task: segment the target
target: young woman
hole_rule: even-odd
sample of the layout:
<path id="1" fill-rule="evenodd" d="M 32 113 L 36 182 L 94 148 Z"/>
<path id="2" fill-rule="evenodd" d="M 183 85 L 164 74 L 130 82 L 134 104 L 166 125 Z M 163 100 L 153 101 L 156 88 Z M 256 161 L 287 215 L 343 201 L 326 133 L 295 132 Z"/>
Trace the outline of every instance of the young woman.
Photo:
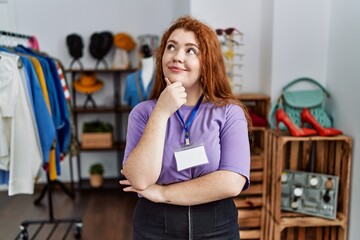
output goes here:
<path id="1" fill-rule="evenodd" d="M 191 17 L 180 17 L 164 34 L 156 55 L 156 76 L 155 83 L 150 99 L 137 105 L 130 114 L 127 135 L 127 142 L 124 157 L 123 173 L 127 179 L 119 182 L 125 186 L 124 191 L 138 193 L 139 198 L 134 215 L 134 239 L 239 239 L 237 210 L 232 199 L 249 186 L 250 154 L 248 131 L 250 121 L 246 109 L 233 95 L 227 79 L 221 48 L 215 32 L 207 25 Z"/>

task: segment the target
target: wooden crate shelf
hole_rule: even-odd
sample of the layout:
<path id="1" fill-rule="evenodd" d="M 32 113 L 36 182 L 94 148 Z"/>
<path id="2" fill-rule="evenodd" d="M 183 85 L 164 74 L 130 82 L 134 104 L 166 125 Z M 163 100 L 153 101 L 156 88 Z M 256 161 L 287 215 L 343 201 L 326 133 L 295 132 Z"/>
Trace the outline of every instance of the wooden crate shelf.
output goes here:
<path id="1" fill-rule="evenodd" d="M 268 168 L 266 184 L 265 199 L 265 235 L 269 236 L 270 240 L 288 239 L 286 240 L 298 239 L 347 240 L 349 205 L 349 195 L 350 183 L 352 138 L 343 135 L 331 137 L 322 137 L 318 136 L 304 137 L 293 137 L 288 135 L 284 132 L 269 131 L 268 135 L 268 160 L 266 168 Z M 339 180 L 337 211 L 337 216 L 334 220 L 302 214 L 284 211 L 281 210 L 281 174 L 286 169 L 338 176 Z"/>
<path id="2" fill-rule="evenodd" d="M 240 231 L 240 236 L 241 240 L 259 239 L 261 238 L 261 231 L 259 230 L 240 230 L 239 233 Z"/>
<path id="3" fill-rule="evenodd" d="M 262 127 L 254 126 L 252 130 L 251 151 L 250 188 L 242 193 L 234 199 L 235 204 L 238 209 L 238 220 L 240 231 L 240 235 L 241 239 L 258 239 L 262 240 L 267 239 L 264 237 L 265 211 L 264 205 L 265 201 L 265 195 L 264 193 L 266 184 L 265 183 L 266 170 L 267 144 L 266 145 L 267 138 L 266 136 L 268 127 Z M 248 110 L 253 112 L 263 117 L 266 117 L 268 113 L 270 105 L 270 98 L 264 94 L 256 93 L 244 93 L 237 96 L 238 99 L 242 101 L 243 104 L 247 106 Z"/>
<path id="4" fill-rule="evenodd" d="M 338 218 L 334 220 L 325 219 L 317 217 L 307 217 L 303 215 L 302 216 L 292 217 L 282 217 L 281 220 L 281 228 L 284 229 L 288 227 L 317 227 L 336 226 L 340 226 L 345 227 L 346 222 L 343 216 Z"/>
<path id="5" fill-rule="evenodd" d="M 265 156 L 264 153 L 254 156 L 251 156 L 251 170 L 260 170 L 258 169 L 262 170 L 264 166 L 264 164 L 265 164 L 263 160 Z"/>
<path id="6" fill-rule="evenodd" d="M 248 208 L 261 207 L 263 204 L 263 200 L 261 196 L 246 196 L 241 198 L 239 197 L 234 199 L 235 205 L 238 208 Z"/>

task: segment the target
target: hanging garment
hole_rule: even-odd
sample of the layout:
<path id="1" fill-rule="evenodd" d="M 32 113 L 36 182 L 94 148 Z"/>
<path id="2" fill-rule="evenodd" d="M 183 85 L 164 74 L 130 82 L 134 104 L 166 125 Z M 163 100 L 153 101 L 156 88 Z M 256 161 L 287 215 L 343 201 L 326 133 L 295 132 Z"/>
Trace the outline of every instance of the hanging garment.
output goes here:
<path id="1" fill-rule="evenodd" d="M 71 96 L 68 85 L 68 82 L 65 74 L 62 74 L 66 71 L 60 60 L 56 59 L 55 59 L 58 70 L 58 72 L 61 82 L 61 84 L 63 87 L 64 94 L 67 101 L 67 105 L 70 113 L 72 112 L 72 107 Z M 76 134 L 76 129 L 74 123 L 72 114 L 70 114 L 71 132 L 71 138 L 70 142 L 69 151 L 70 156 L 74 156 L 78 154 L 79 148 L 79 147 Z M 65 157 L 67 153 L 62 153 L 61 158 L 62 161 Z"/>
<path id="2" fill-rule="evenodd" d="M 56 150 L 54 146 L 56 139 L 56 131 L 51 115 L 51 110 L 49 104 L 49 99 L 44 96 L 48 96 L 46 89 L 46 84 L 39 74 L 38 73 L 41 69 L 36 68 L 36 62 L 33 66 L 34 57 L 29 57 L 27 54 L 15 53 L 19 55 L 22 62 L 24 66 L 24 71 L 19 72 L 25 76 L 21 79 L 26 79 L 26 84 L 28 92 L 28 96 L 32 107 L 32 111 L 34 116 L 34 120 L 36 123 L 37 131 L 39 138 L 39 144 L 42 150 L 43 162 L 44 166 L 49 172 L 51 180 L 55 180 L 60 173 L 59 172 L 60 166 L 57 168 Z M 9 49 L 0 48 L 0 50 L 5 50 L 9 51 Z"/>
<path id="3" fill-rule="evenodd" d="M 36 129 L 38 133 L 40 141 L 40 146 L 42 150 L 43 162 L 48 164 L 50 151 L 56 138 L 55 130 L 56 130 L 47 106 L 46 103 L 43 92 L 42 92 L 38 77 L 31 61 L 29 58 L 23 55 L 19 55 L 24 67 L 24 73 L 26 80 L 27 91 L 36 123 Z M 4 50 L 2 47 L 0 50 Z"/>
<path id="4" fill-rule="evenodd" d="M 35 57 L 30 57 L 31 62 L 32 62 L 39 80 L 39 85 L 40 83 L 41 88 L 44 98 L 45 101 L 49 111 L 49 113 L 51 113 L 51 109 L 49 97 L 47 89 L 45 77 L 40 63 Z"/>
<path id="5" fill-rule="evenodd" d="M 0 60 L 0 106 L 1 118 L 5 131 L 9 148 L 9 156 L 0 158 L 0 161 L 8 161 L 9 179 L 9 188 L 8 192 L 9 196 L 17 194 L 33 194 L 34 190 L 34 185 L 37 174 L 42 165 L 42 159 L 41 152 L 37 143 L 37 138 L 36 127 L 33 120 L 31 110 L 31 105 L 28 100 L 26 87 L 21 78 L 20 72 L 18 68 L 19 57 L 11 54 L 0 52 L 1 59 Z"/>
<path id="6" fill-rule="evenodd" d="M 55 60 L 57 70 L 61 84 L 61 86 L 62 86 L 65 98 L 68 101 L 72 100 L 71 99 L 70 93 L 66 83 L 65 77 L 63 73 L 63 70 L 60 63 L 58 62 L 60 61 Z"/>
<path id="7" fill-rule="evenodd" d="M 34 57 L 30 57 L 30 59 L 33 64 L 38 77 L 39 81 L 46 105 L 50 114 L 51 117 L 52 115 L 51 107 L 47 88 L 46 81 L 42 70 L 40 62 Z M 50 155 L 48 157 L 48 167 L 45 163 L 44 167 L 49 173 L 50 180 L 55 180 L 59 174 L 58 173 L 56 165 L 56 151 L 53 146 L 50 151 Z M 55 132 L 55 127 L 54 130 Z"/>
<path id="8" fill-rule="evenodd" d="M 61 157 L 61 153 L 65 154 L 69 152 L 69 148 L 71 139 L 71 134 L 70 113 L 65 97 L 56 65 L 55 60 L 50 57 L 44 55 L 33 50 L 20 45 L 14 48 L 14 50 L 20 53 L 26 54 L 37 58 L 42 66 L 46 81 L 49 94 L 51 108 L 53 121 L 55 125 L 56 131 L 56 137 L 57 141 L 55 142 L 56 168 L 57 174 L 60 175 L 61 173 L 60 163 Z M 55 175 L 51 174 L 51 180 L 55 180 Z"/>
<path id="9" fill-rule="evenodd" d="M 136 106 L 138 103 L 148 99 L 150 93 L 154 84 L 154 76 L 152 79 L 146 90 L 145 90 L 142 79 L 142 70 L 137 71 L 131 74 L 127 75 L 126 82 L 126 86 L 124 99 L 127 104 L 132 108 Z"/>
<path id="10" fill-rule="evenodd" d="M 46 76 L 46 80 L 50 99 L 51 108 L 53 112 L 53 118 L 54 122 L 58 135 L 58 142 L 60 147 L 60 151 L 65 153 L 69 151 L 69 146 L 71 135 L 70 118 L 70 114 L 63 91 L 57 70 L 56 64 L 52 58 L 43 55 L 33 50 L 20 45 L 13 49 L 19 52 L 23 53 L 28 54 L 37 58 L 40 62 L 44 72 Z"/>

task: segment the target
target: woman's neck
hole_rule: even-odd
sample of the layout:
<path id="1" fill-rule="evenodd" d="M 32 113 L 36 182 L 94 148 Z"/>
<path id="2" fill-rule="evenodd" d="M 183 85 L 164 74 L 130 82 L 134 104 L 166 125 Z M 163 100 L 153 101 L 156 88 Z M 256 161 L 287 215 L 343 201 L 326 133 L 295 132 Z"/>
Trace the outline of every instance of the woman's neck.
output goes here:
<path id="1" fill-rule="evenodd" d="M 186 89 L 187 96 L 187 100 L 185 104 L 187 106 L 195 106 L 197 103 L 199 99 L 203 93 L 202 88 L 199 86 L 193 86 L 192 89 Z"/>

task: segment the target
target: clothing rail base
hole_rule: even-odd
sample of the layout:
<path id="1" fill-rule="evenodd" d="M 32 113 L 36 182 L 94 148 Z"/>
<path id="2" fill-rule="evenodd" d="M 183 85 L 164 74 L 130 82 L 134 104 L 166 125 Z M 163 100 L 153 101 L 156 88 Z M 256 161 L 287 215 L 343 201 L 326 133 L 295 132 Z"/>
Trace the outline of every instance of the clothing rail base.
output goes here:
<path id="1" fill-rule="evenodd" d="M 75 225 L 73 233 L 75 239 L 80 239 L 83 225 L 82 221 L 79 217 L 60 219 L 55 219 L 54 216 L 53 211 L 52 192 L 54 184 L 59 184 L 61 187 L 70 197 L 75 198 L 75 194 L 66 189 L 62 182 L 56 180 L 51 182 L 48 172 L 47 174 L 47 184 L 42 191 L 40 196 L 34 201 L 35 206 L 36 205 L 40 204 L 41 200 L 44 196 L 46 191 L 48 192 L 49 217 L 49 219 L 45 220 L 26 220 L 21 223 L 20 227 L 20 231 L 14 240 L 21 240 L 36 239 L 36 237 L 44 226 L 46 224 L 54 225 L 53 226 L 46 239 L 51 239 L 51 237 L 54 233 L 59 224 L 69 224 L 65 233 L 62 239 L 65 240 L 71 229 Z M 35 232 L 34 232 L 33 236 L 29 236 L 28 230 L 27 229 L 29 225 L 39 225 Z"/>
<path id="2" fill-rule="evenodd" d="M 40 232 L 44 225 L 48 224 L 53 225 L 53 226 L 46 239 L 51 239 L 51 238 L 59 224 L 68 224 L 66 231 L 63 236 L 62 239 L 67 239 L 71 229 L 75 226 L 74 230 L 73 231 L 73 235 L 75 239 L 79 239 L 81 238 L 82 226 L 83 228 L 82 220 L 79 218 L 72 218 L 68 219 L 60 219 L 38 220 L 33 220 L 23 221 L 20 226 L 20 231 L 16 239 L 25 240 L 32 239 L 36 239 L 36 237 Z M 36 230 L 32 236 L 29 236 L 28 230 L 27 229 L 29 225 L 38 225 L 38 226 Z"/>

